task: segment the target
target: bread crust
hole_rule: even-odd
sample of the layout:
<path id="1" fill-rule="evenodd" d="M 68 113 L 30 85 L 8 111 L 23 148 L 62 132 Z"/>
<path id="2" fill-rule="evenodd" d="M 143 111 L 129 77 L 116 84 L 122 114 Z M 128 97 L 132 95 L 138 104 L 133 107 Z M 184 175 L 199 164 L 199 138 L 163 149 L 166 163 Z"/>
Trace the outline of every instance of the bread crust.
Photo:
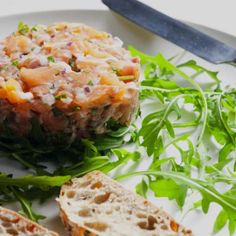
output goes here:
<path id="1" fill-rule="evenodd" d="M 97 234 L 92 232 L 86 228 L 72 223 L 73 222 L 70 222 L 66 214 L 62 208 L 60 208 L 60 216 L 63 223 L 65 227 L 69 233 L 70 236 L 98 236 Z"/>
<path id="2" fill-rule="evenodd" d="M 16 235 L 16 231 L 18 234 L 21 231 L 25 233 L 25 235 L 33 235 L 34 232 L 38 233 L 41 235 L 60 236 L 55 232 L 51 231 L 36 223 L 9 209 L 4 208 L 0 207 L 0 215 L 1 229 L 5 231 L 4 233 L 7 235 Z"/>

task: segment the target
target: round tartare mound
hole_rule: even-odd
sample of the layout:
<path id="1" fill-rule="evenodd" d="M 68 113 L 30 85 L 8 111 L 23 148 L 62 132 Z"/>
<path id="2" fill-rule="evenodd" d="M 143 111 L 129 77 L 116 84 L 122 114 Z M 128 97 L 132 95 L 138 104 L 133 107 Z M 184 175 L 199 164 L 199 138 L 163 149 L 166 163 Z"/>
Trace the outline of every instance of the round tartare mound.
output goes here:
<path id="1" fill-rule="evenodd" d="M 107 132 L 107 122 L 113 121 L 121 125 L 129 125 L 136 113 L 138 106 L 138 99 L 140 66 L 138 58 L 132 57 L 127 49 L 122 47 L 122 41 L 108 33 L 96 30 L 83 24 L 75 23 L 59 23 L 47 26 L 43 25 L 36 25 L 31 27 L 20 22 L 17 30 L 0 43 L 0 130 L 6 129 L 6 127 L 18 135 L 23 136 L 28 136 L 32 130 L 32 126 L 37 122 L 46 133 L 53 134 L 63 132 L 75 137 L 84 137 L 94 134 L 101 134 Z"/>

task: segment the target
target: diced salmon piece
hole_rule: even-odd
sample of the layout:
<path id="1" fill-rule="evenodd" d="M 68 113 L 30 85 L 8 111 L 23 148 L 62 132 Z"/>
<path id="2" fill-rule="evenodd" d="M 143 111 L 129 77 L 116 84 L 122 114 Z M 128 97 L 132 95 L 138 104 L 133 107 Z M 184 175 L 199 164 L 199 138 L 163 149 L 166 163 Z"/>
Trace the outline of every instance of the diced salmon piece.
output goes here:
<path id="1" fill-rule="evenodd" d="M 18 104 L 25 103 L 26 101 L 26 100 L 21 98 L 17 92 L 12 90 L 13 91 L 8 91 L 7 94 L 7 99 L 8 99 L 10 103 L 14 104 Z"/>
<path id="2" fill-rule="evenodd" d="M 137 67 L 133 66 L 129 65 L 131 66 L 124 66 L 122 69 L 118 70 L 118 75 L 121 76 L 125 76 L 132 75 L 136 78 L 135 79 L 139 78 L 139 70 L 137 70 Z"/>
<path id="3" fill-rule="evenodd" d="M 111 102 L 116 102 L 120 101 L 125 93 L 125 89 L 120 89 L 115 87 L 109 86 L 97 86 L 96 88 L 89 93 L 88 93 L 86 98 L 82 99 L 77 99 L 76 103 L 82 107 L 85 108 L 90 108 L 94 107 L 106 105 L 104 104 Z"/>
<path id="4" fill-rule="evenodd" d="M 100 80 L 100 84 L 103 85 L 112 85 L 119 86 L 123 85 L 121 83 L 117 78 L 113 77 L 109 76 L 111 77 L 105 76 L 101 76 Z"/>
<path id="5" fill-rule="evenodd" d="M 72 72 L 68 74 L 69 77 L 73 79 L 72 83 L 74 87 L 82 87 L 89 84 L 89 82 L 94 80 L 93 73 L 90 73 L 82 72 L 78 74 L 79 73 L 77 73 Z"/>
<path id="6" fill-rule="evenodd" d="M 26 101 L 26 99 L 22 98 L 20 95 L 20 93 L 24 93 L 23 92 L 22 88 L 19 82 L 13 79 L 11 79 L 7 81 L 5 85 L 6 97 L 9 101 L 11 103 L 16 104 L 25 103 Z"/>
<path id="7" fill-rule="evenodd" d="M 40 85 L 46 84 L 56 80 L 56 75 L 60 72 L 57 68 L 49 67 L 41 67 L 33 69 L 22 68 L 20 71 L 20 76 L 23 82 L 25 82 L 28 87 L 31 88 Z"/>
<path id="8" fill-rule="evenodd" d="M 40 59 L 34 58 L 30 58 L 26 60 L 25 60 L 23 64 L 21 64 L 21 67 L 24 67 L 32 69 L 36 68 L 40 66 L 41 66 L 41 64 L 39 60 Z"/>
<path id="9" fill-rule="evenodd" d="M 1 88 L 0 89 L 0 99 L 6 99 L 7 97 L 7 91 L 5 89 Z"/>
<path id="10" fill-rule="evenodd" d="M 11 36 L 6 40 L 5 49 L 7 55 L 11 55 L 9 54 L 16 52 L 26 53 L 30 52 L 32 45 L 31 41 L 28 37 L 21 35 L 19 36 Z"/>
<path id="11" fill-rule="evenodd" d="M 39 96 L 45 94 L 49 93 L 50 90 L 49 89 L 47 85 L 40 85 L 33 87 L 31 90 L 32 93 Z"/>

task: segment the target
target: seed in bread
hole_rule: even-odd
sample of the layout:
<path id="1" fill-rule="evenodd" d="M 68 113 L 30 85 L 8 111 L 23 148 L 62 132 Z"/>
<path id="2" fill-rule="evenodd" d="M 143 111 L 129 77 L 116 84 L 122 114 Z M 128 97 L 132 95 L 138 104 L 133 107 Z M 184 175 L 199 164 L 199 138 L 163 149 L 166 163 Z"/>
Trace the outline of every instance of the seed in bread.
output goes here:
<path id="1" fill-rule="evenodd" d="M 87 235 L 108 236 L 129 236 L 133 235 L 138 236 L 189 236 L 193 235 L 191 230 L 186 229 L 175 221 L 172 217 L 157 207 L 147 200 L 125 189 L 117 182 L 100 172 L 94 171 L 81 178 L 76 178 L 62 187 L 58 201 L 60 208 L 60 214 L 63 222 L 72 236 L 83 236 Z"/>
<path id="2" fill-rule="evenodd" d="M 9 235 L 18 236 L 58 236 L 58 234 L 49 230 L 34 222 L 33 222 L 26 218 L 11 210 L 4 208 L 0 207 L 0 235 L 5 236 L 11 236 Z"/>

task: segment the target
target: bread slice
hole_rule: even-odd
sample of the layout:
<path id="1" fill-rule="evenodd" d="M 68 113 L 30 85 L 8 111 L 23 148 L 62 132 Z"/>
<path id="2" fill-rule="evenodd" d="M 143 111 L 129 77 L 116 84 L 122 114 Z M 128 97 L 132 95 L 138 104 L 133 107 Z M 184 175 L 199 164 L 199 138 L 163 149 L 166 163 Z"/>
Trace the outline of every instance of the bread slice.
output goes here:
<path id="1" fill-rule="evenodd" d="M 186 229 L 175 221 L 172 217 L 162 210 L 157 207 L 147 200 L 137 195 L 130 191 L 125 189 L 117 182 L 100 172 L 94 171 L 81 178 L 76 178 L 64 185 L 61 189 L 60 195 L 57 200 L 60 207 L 60 217 L 72 236 L 133 236 L 188 236 L 193 235 L 191 230 Z"/>
<path id="2" fill-rule="evenodd" d="M 0 207 L 0 236 L 6 236 L 10 235 L 17 236 L 58 236 L 58 234 L 49 230 L 34 222 L 26 218 L 11 210 L 4 208 Z"/>

